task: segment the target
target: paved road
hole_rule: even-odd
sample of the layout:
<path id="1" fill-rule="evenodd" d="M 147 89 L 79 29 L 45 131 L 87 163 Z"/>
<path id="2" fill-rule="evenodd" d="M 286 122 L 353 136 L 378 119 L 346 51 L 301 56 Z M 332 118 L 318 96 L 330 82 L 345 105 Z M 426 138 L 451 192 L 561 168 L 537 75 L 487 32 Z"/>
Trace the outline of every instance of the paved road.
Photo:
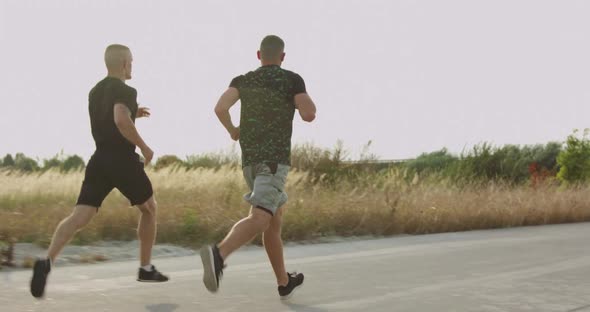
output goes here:
<path id="1" fill-rule="evenodd" d="M 52 273 L 46 299 L 39 301 L 30 297 L 27 287 L 30 271 L 0 272 L 0 311 L 83 311 L 165 312 L 196 311 L 481 311 L 533 311 L 590 312 L 590 223 L 404 237 L 288 247 L 288 268 L 306 272 L 306 284 L 288 303 L 278 300 L 273 276 L 262 249 L 254 248 L 239 252 L 231 258 L 219 294 L 208 294 L 201 282 L 202 274 L 200 260 L 196 256 L 160 259 L 156 263 L 161 270 L 170 274 L 172 281 L 166 284 L 141 284 L 134 281 L 135 262 L 124 262 L 56 268 Z"/>

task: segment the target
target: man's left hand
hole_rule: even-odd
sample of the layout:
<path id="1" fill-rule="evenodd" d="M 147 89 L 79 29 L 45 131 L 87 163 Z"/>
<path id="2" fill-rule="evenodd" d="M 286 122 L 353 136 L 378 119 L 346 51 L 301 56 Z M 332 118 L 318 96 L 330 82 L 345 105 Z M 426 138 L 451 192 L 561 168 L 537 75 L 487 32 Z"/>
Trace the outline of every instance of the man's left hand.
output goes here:
<path id="1" fill-rule="evenodd" d="M 150 109 L 146 107 L 139 107 L 136 116 L 136 118 L 149 117 L 150 117 L 151 113 L 150 114 Z"/>

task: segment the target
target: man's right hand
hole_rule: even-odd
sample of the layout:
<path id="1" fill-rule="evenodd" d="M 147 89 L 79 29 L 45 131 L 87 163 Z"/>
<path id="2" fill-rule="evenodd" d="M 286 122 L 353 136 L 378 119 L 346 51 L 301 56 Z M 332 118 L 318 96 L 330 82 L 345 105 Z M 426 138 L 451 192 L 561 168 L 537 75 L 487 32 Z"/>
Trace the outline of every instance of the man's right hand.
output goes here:
<path id="1" fill-rule="evenodd" d="M 151 161 L 153 159 L 154 153 L 147 145 L 145 147 L 141 148 L 141 152 L 144 158 L 144 166 L 147 166 Z"/>
<path id="2" fill-rule="evenodd" d="M 231 138 L 235 141 L 238 141 L 240 138 L 240 128 L 238 127 L 234 127 L 231 131 L 230 129 L 230 134 Z"/>

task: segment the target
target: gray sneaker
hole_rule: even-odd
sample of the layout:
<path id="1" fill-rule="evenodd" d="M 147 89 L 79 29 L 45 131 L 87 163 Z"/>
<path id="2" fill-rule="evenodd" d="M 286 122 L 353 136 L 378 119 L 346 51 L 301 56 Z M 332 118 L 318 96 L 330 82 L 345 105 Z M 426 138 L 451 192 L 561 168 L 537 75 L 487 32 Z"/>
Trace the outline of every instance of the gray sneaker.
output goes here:
<path id="1" fill-rule="evenodd" d="M 219 252 L 218 246 L 205 246 L 200 249 L 200 254 L 203 265 L 203 281 L 206 287 L 210 292 L 214 293 L 218 291 L 223 272 L 224 265 L 223 264 L 223 260 Z"/>

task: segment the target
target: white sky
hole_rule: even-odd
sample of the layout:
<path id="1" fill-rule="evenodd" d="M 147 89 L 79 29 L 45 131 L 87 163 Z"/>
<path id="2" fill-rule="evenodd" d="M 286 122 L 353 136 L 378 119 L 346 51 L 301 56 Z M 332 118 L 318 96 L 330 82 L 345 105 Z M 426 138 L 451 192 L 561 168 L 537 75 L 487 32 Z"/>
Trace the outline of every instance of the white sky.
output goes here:
<path id="1" fill-rule="evenodd" d="M 374 140 L 371 151 L 385 159 L 411 157 L 447 146 L 454 153 L 485 140 L 497 144 L 532 144 L 564 139 L 573 129 L 590 127 L 590 1 L 498 0 L 481 1 L 469 0 L 390 1 L 363 0 L 153 1 L 112 1 L 0 0 L 0 154 L 22 152 L 32 156 L 49 157 L 62 150 L 88 157 L 93 151 L 87 107 L 87 95 L 92 86 L 104 77 L 103 50 L 109 43 L 122 43 L 130 46 L 134 55 L 134 78 L 128 84 L 138 89 L 138 102 L 152 109 L 152 118 L 136 122 L 140 132 L 158 155 L 169 154 L 184 155 L 229 149 L 233 144 L 213 113 L 213 106 L 234 76 L 259 67 L 255 54 L 263 35 L 276 34 L 285 39 L 287 56 L 283 67 L 300 73 L 318 107 L 318 117 L 315 123 L 307 124 L 296 118 L 293 142 L 313 142 L 319 146 L 332 147 L 341 138 L 347 148 L 357 152 L 368 140 Z"/>

